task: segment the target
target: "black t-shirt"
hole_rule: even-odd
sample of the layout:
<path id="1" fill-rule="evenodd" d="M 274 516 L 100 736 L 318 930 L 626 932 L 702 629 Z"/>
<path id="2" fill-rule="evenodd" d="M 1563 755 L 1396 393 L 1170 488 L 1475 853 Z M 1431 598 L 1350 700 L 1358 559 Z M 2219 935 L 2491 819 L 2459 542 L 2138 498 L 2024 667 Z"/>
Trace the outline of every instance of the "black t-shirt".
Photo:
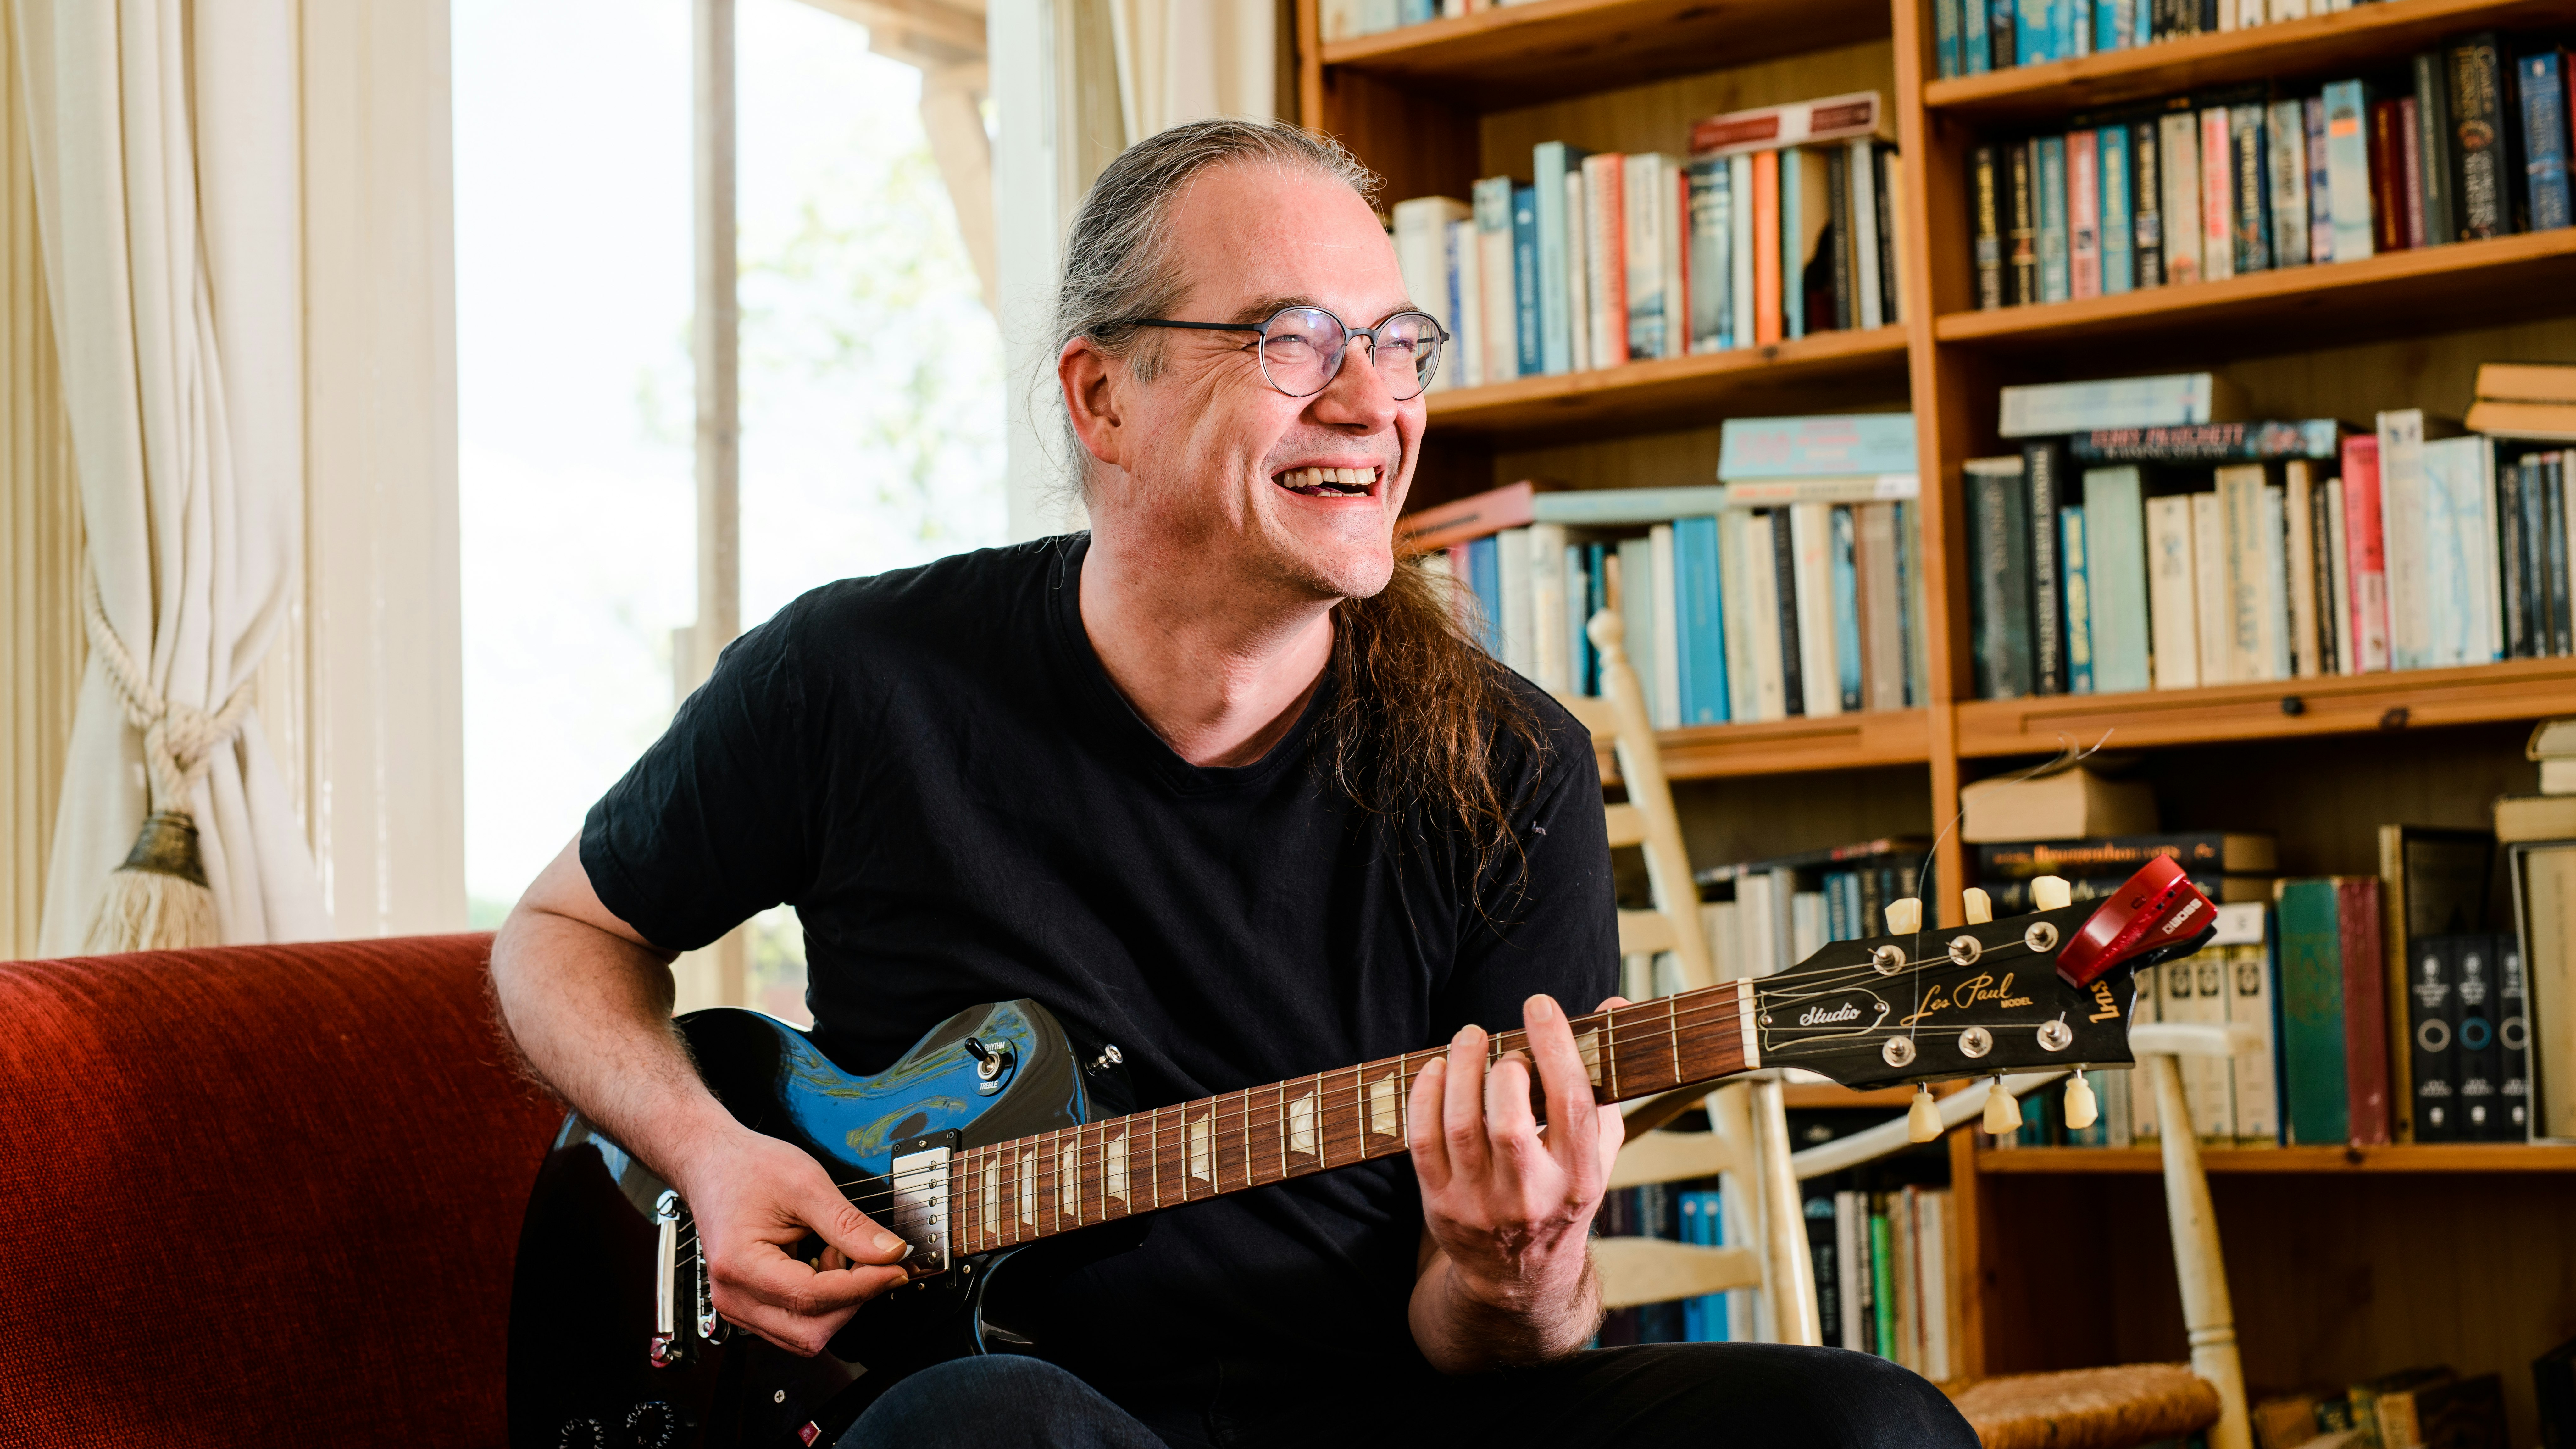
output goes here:
<path id="1" fill-rule="evenodd" d="M 1195 768 L 1176 755 L 1115 690 L 1088 641 L 1077 608 L 1084 535 L 980 552 L 816 589 L 734 643 L 664 735 L 588 814 L 580 856 L 602 903 L 659 947 L 694 950 L 771 904 L 793 903 L 805 932 L 816 1041 L 848 1070 L 879 1072 L 935 1023 L 970 1005 L 1027 996 L 1122 1052 L 1142 1109 L 1425 1048 L 1467 1023 L 1514 1028 L 1532 992 L 1585 1012 L 1616 986 L 1616 923 L 1598 775 L 1585 731 L 1540 690 L 1512 679 L 1551 741 L 1543 759 L 1503 737 L 1494 756 L 1518 837 L 1480 871 L 1471 845 L 1423 817 L 1367 814 L 1319 778 L 1307 749 L 1330 682 L 1265 758 L 1244 768 Z M 1421 1228 L 1418 1185 L 1400 1156 L 1162 1212 L 1143 1246 L 1080 1270 L 1034 1316 L 1039 1349 L 1154 1419 L 1207 1413 L 1238 1423 L 1331 1386 L 1428 1373 L 1405 1324 Z"/>

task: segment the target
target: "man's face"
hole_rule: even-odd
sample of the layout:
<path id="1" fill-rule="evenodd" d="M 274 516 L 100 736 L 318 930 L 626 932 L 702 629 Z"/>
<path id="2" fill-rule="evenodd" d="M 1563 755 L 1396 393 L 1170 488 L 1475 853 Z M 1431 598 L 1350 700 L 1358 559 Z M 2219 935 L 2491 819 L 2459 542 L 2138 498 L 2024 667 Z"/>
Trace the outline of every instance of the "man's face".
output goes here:
<path id="1" fill-rule="evenodd" d="M 1188 549 L 1238 575 L 1275 582 L 1320 599 L 1373 595 L 1384 587 L 1392 567 L 1391 536 L 1416 457 L 1425 413 L 1419 396 L 1401 403 L 1355 339 L 1334 379 L 1311 397 L 1288 397 L 1265 382 L 1254 333 L 1159 330 L 1148 333 L 1144 346 L 1161 348 L 1166 366 L 1147 384 L 1118 368 L 1118 472 L 1103 474 L 1094 521 L 1154 546 Z M 1290 303 L 1323 307 L 1352 328 L 1366 328 L 1410 306 L 1389 240 L 1367 205 L 1349 187 L 1299 168 L 1266 163 L 1210 167 L 1174 201 L 1171 243 L 1187 289 L 1166 316 L 1175 320 L 1257 323 Z"/>

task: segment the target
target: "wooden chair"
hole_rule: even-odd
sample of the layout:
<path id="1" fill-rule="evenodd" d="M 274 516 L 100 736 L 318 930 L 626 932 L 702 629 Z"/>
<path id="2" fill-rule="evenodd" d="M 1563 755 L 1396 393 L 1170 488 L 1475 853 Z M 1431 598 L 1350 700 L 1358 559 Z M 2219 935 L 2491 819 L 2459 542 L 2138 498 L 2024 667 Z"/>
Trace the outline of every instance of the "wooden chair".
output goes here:
<path id="1" fill-rule="evenodd" d="M 1820 1321 L 1799 1192 L 1791 1168 L 1782 1084 L 1772 1073 L 1693 1098 L 1680 1094 L 1628 1104 L 1629 1135 L 1611 1174 L 1612 1188 L 1721 1176 L 1732 1247 L 1712 1248 L 1644 1238 L 1600 1238 L 1594 1244 L 1606 1307 L 1617 1308 L 1718 1292 L 1756 1289 L 1756 1335 L 1779 1343 L 1820 1344 Z M 1624 651 L 1622 620 L 1605 609 L 1585 629 L 1601 658 L 1602 697 L 1558 696 L 1596 738 L 1610 740 L 1628 800 L 1606 805 L 1611 846 L 1642 848 L 1653 907 L 1619 911 L 1622 957 L 1671 955 L 1684 990 L 1715 984 L 1711 955 L 1700 919 L 1698 895 L 1640 683 Z M 1706 1134 L 1657 1130 L 1703 1099 L 1713 1128 Z"/>

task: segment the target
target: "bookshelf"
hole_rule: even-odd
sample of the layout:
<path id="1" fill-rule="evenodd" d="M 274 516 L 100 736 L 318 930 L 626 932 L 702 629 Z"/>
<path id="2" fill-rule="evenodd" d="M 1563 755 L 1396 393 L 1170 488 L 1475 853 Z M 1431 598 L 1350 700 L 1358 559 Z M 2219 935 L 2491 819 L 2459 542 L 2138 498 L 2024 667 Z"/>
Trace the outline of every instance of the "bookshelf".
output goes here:
<path id="1" fill-rule="evenodd" d="M 2459 417 L 2479 361 L 2576 361 L 2576 229 L 2524 234 L 2126 295 L 1976 312 L 1965 177 L 1970 151 L 2090 109 L 2208 86 L 2271 79 L 2288 86 L 2391 70 L 2431 43 L 2477 29 L 2576 28 L 2565 0 L 2378 0 L 2327 16 L 1960 79 L 1934 80 L 1930 0 L 1544 0 L 1325 46 L 1317 0 L 1295 0 L 1300 119 L 1341 139 L 1388 180 L 1385 198 L 1466 194 L 1476 176 L 1528 173 L 1531 145 L 1556 138 L 1597 150 L 1681 152 L 1691 120 L 1716 112 L 1875 88 L 1891 99 L 1902 153 L 1906 318 L 1895 328 L 1433 395 L 1418 500 L 1424 504 L 1537 474 L 1605 488 L 1708 480 L 1726 416 L 1911 408 L 1917 419 L 1928 609 L 1929 707 L 1901 712 L 1667 731 L 1662 743 L 1694 859 L 1747 859 L 1884 834 L 1942 834 L 1965 784 L 2078 739 L 2143 751 L 2169 827 L 2271 830 L 2287 874 L 2374 872 L 2376 823 L 2482 824 L 2494 794 L 2536 786 L 2519 744 L 2530 719 L 2576 711 L 2576 659 L 2121 695 L 1979 701 L 1971 691 L 1961 463 L 1997 452 L 1997 388 L 2014 383 L 2206 366 L 2245 386 L 2257 416 L 2357 418 L 2407 405 Z M 2514 1443 L 2537 1441 L 2528 1360 L 2576 1331 L 2575 1146 L 2403 1144 L 2362 1149 L 2211 1150 L 2207 1154 L 2250 1378 L 2257 1386 L 2344 1383 L 2423 1361 L 2504 1374 Z M 2133 1150 L 1981 1150 L 1967 1129 L 1949 1137 L 1966 1367 L 1971 1375 L 2181 1358 L 2185 1347 L 2153 1153 Z M 1939 920 L 1954 924 L 1971 854 L 1950 833 L 1938 848 Z M 1791 1088 L 1804 1108 L 1900 1106 L 1833 1087 Z"/>

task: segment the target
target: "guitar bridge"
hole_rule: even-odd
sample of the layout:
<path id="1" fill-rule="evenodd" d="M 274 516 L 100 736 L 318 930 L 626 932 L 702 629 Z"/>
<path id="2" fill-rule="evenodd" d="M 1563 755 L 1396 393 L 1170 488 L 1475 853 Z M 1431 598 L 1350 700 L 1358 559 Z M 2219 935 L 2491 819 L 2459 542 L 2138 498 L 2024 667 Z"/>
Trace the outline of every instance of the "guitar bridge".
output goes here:
<path id="1" fill-rule="evenodd" d="M 887 1181 L 891 1204 L 880 1222 L 911 1246 L 901 1264 L 914 1281 L 945 1272 L 950 1267 L 950 1163 L 959 1133 L 952 1131 L 923 1138 L 907 1139 L 893 1157 Z"/>

